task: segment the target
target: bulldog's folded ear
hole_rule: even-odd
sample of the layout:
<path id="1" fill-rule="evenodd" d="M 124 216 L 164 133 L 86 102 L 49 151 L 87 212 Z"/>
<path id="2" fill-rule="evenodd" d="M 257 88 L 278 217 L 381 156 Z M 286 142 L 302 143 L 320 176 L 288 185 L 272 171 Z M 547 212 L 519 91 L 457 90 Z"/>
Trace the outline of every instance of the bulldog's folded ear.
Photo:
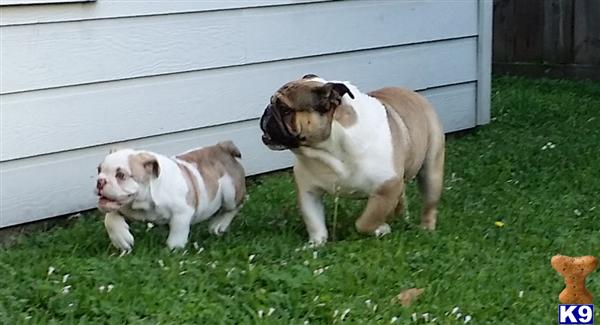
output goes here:
<path id="1" fill-rule="evenodd" d="M 353 99 L 355 98 L 354 96 L 345 84 L 341 83 L 334 83 L 330 82 L 324 85 L 324 86 L 327 90 L 330 93 L 334 96 L 339 96 L 340 98 L 347 94 Z"/>
<path id="2" fill-rule="evenodd" d="M 341 104 L 342 98 L 347 93 L 352 99 L 356 98 L 354 96 L 345 84 L 341 83 L 336 83 L 330 82 L 320 87 L 321 98 L 326 100 L 328 104 L 323 105 L 326 111 L 335 108 Z"/>
<path id="3" fill-rule="evenodd" d="M 145 180 L 149 179 L 153 176 L 155 178 L 159 176 L 160 172 L 160 167 L 156 157 L 150 153 L 142 152 L 143 153 L 136 154 L 129 157 L 129 161 L 132 174 L 136 179 Z"/>
<path id="4" fill-rule="evenodd" d="M 303 76 L 302 79 L 306 79 L 319 78 L 316 74 L 307 74 Z"/>

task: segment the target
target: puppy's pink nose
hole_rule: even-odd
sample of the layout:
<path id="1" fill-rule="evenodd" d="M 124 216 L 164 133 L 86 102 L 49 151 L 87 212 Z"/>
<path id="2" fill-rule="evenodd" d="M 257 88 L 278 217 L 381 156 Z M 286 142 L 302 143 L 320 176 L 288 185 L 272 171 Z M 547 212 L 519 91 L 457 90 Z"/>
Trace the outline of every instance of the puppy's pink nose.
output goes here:
<path id="1" fill-rule="evenodd" d="M 97 182 L 96 186 L 98 190 L 102 190 L 104 186 L 105 186 L 107 182 L 106 179 L 102 178 L 101 178 L 97 180 Z"/>

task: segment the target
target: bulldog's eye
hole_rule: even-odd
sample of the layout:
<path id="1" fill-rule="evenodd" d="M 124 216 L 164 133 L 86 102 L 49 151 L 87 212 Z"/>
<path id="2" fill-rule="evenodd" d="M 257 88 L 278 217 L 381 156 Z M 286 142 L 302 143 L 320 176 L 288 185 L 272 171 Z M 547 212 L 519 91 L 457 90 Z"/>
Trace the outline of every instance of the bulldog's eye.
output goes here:
<path id="1" fill-rule="evenodd" d="M 123 172 L 119 171 L 116 174 L 116 178 L 119 180 L 124 180 L 125 178 L 125 174 Z"/>

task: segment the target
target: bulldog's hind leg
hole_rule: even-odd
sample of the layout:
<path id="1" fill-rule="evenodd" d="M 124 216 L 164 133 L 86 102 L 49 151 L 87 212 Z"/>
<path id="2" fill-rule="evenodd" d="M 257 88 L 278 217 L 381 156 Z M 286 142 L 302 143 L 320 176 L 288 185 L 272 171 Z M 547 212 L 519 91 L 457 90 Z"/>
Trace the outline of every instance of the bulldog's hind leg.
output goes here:
<path id="1" fill-rule="evenodd" d="M 355 226 L 358 232 L 366 234 L 373 234 L 377 236 L 383 236 L 391 231 L 390 227 L 386 222 L 389 217 L 393 214 L 395 209 L 398 207 L 401 196 L 404 191 L 404 183 L 402 178 L 395 178 L 385 182 L 368 200 L 367 205 L 361 216 L 356 221 Z"/>
<path id="2" fill-rule="evenodd" d="M 437 216 L 437 208 L 441 195 L 443 187 L 444 152 L 444 151 L 443 141 L 438 148 L 431 147 L 430 151 L 434 154 L 429 154 L 426 158 L 423 166 L 417 177 L 417 181 L 423 202 L 421 221 L 421 227 L 428 230 L 434 230 L 436 226 Z"/>
<path id="3" fill-rule="evenodd" d="M 223 182 L 222 189 L 223 199 L 221 212 L 218 214 L 212 217 L 209 223 L 209 232 L 214 235 L 221 236 L 227 231 L 232 221 L 243 205 L 244 201 L 244 193 L 237 193 L 233 183 L 229 182 Z"/>
<path id="4" fill-rule="evenodd" d="M 240 208 L 236 208 L 236 209 L 228 211 L 223 212 L 217 215 L 212 218 L 209 224 L 209 232 L 214 235 L 219 236 L 223 235 L 228 229 L 232 221 L 238 212 Z"/>

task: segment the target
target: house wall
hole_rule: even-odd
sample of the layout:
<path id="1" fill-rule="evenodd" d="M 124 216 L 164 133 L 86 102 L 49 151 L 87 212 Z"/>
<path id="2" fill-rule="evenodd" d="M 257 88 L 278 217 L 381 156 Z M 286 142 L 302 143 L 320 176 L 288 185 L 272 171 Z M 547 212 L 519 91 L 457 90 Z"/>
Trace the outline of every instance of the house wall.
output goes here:
<path id="1" fill-rule="evenodd" d="M 93 191 L 96 166 L 112 146 L 130 146 L 171 154 L 225 139 L 236 141 L 243 154 L 243 162 L 250 175 L 290 167 L 293 160 L 289 153 L 269 151 L 261 142 L 258 120 L 272 92 L 284 83 L 308 73 L 315 73 L 325 78 L 349 80 L 365 90 L 391 85 L 398 85 L 419 90 L 429 97 L 440 114 L 447 133 L 489 122 L 489 61 L 491 34 L 491 1 L 370 1 L 268 0 L 246 1 L 123 1 L 99 0 L 94 2 L 36 5 L 0 6 L 0 228 L 91 208 L 96 204 Z"/>

